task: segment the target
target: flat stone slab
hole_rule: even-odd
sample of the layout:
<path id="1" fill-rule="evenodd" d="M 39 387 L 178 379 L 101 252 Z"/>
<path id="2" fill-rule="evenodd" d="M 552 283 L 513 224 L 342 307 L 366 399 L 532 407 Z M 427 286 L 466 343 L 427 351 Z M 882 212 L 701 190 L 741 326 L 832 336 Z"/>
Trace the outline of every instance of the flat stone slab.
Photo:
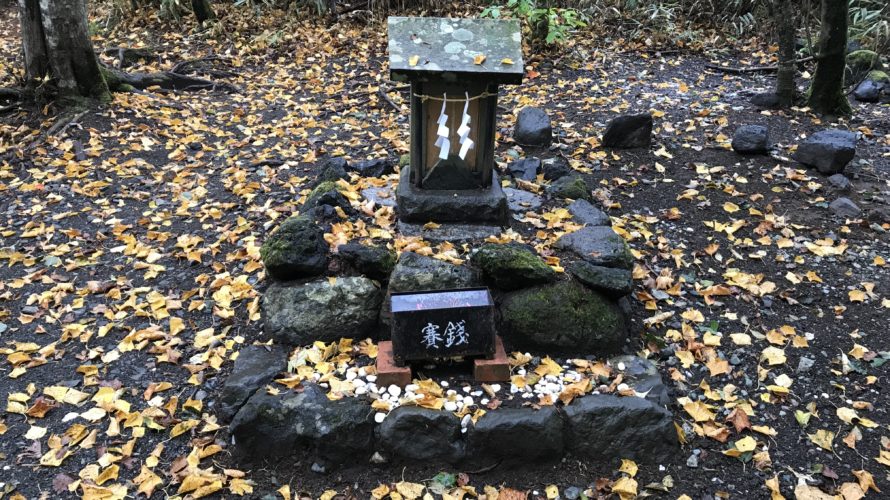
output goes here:
<path id="1" fill-rule="evenodd" d="M 508 208 L 511 212 L 520 213 L 536 210 L 542 206 L 542 198 L 534 193 L 520 189 L 508 188 L 502 188 L 507 198 Z"/>
<path id="2" fill-rule="evenodd" d="M 475 224 L 441 223 L 438 227 L 433 227 L 425 228 L 423 224 L 398 221 L 397 226 L 399 233 L 406 236 L 415 236 L 420 237 L 429 242 L 435 243 L 439 243 L 447 241 L 453 243 L 462 243 L 477 240 L 483 240 L 489 236 L 498 236 L 503 232 L 503 228 L 497 225 Z"/>
<path id="3" fill-rule="evenodd" d="M 403 221 L 424 224 L 428 222 L 481 223 L 504 225 L 507 219 L 507 200 L 496 172 L 492 172 L 492 183 L 489 188 L 465 190 L 430 190 L 417 188 L 410 181 L 410 167 L 404 167 L 401 172 L 399 184 L 396 193 L 398 217 Z"/>
<path id="4" fill-rule="evenodd" d="M 394 190 L 392 186 L 387 186 L 383 187 L 370 187 L 362 190 L 361 193 L 365 199 L 373 201 L 376 205 L 383 206 L 388 206 L 392 207 L 396 206 L 396 199 Z"/>
<path id="5" fill-rule="evenodd" d="M 568 206 L 569 211 L 577 222 L 589 226 L 611 226 L 611 218 L 604 212 L 590 203 L 589 201 L 582 199 L 577 199 Z"/>
<path id="6" fill-rule="evenodd" d="M 233 370 L 223 385 L 217 412 L 223 421 L 229 421 L 254 393 L 266 384 L 270 383 L 275 376 L 286 369 L 288 352 L 283 346 L 275 345 L 271 346 L 249 346 L 242 349 L 234 364 Z"/>

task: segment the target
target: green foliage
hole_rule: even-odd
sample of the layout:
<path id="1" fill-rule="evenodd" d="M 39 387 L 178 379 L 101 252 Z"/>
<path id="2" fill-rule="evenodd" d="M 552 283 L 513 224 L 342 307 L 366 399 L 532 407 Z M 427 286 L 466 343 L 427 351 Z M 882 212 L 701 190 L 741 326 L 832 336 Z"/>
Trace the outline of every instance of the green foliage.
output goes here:
<path id="1" fill-rule="evenodd" d="M 541 7 L 533 0 L 508 0 L 504 6 L 493 5 L 486 8 L 482 11 L 481 16 L 495 18 L 508 17 L 520 19 L 530 31 L 532 44 L 537 46 L 546 45 L 550 46 L 564 43 L 568 40 L 575 29 L 586 26 L 586 16 L 581 12 L 572 8 L 561 8 L 549 6 Z"/>
<path id="2" fill-rule="evenodd" d="M 852 0 L 849 7 L 850 13 L 848 34 L 851 40 L 857 41 L 864 47 L 872 49 L 880 53 L 886 53 L 890 48 L 890 5 L 884 0 Z"/>

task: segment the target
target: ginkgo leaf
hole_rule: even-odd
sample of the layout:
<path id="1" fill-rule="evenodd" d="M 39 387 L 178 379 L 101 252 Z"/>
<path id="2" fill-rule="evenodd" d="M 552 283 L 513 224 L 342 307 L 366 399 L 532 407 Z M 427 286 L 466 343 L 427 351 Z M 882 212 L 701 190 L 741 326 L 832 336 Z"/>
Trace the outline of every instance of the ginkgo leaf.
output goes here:
<path id="1" fill-rule="evenodd" d="M 833 451 L 833 441 L 835 436 L 834 432 L 820 429 L 813 434 L 808 434 L 810 441 L 822 448 L 828 451 Z"/>

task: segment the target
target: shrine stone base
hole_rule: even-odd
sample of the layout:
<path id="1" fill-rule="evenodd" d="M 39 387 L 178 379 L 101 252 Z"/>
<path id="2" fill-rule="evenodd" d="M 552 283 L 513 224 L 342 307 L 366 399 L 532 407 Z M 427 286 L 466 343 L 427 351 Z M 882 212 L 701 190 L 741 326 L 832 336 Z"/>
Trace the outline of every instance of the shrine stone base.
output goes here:
<path id="1" fill-rule="evenodd" d="M 499 225 L 506 225 L 508 212 L 507 198 L 501 186 L 497 173 L 493 172 L 491 186 L 485 189 L 463 190 L 431 190 L 419 189 L 410 182 L 410 166 L 402 167 L 396 194 L 398 216 L 401 221 L 423 224 L 428 222 L 445 223 L 485 223 Z"/>

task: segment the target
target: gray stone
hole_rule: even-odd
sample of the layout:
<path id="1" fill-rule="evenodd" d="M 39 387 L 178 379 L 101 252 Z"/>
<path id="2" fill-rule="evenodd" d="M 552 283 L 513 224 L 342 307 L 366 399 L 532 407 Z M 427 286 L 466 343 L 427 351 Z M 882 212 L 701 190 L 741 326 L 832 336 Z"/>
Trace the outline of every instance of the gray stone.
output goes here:
<path id="1" fill-rule="evenodd" d="M 394 292 L 402 292 L 462 288 L 480 285 L 479 277 L 477 273 L 468 267 L 456 265 L 436 259 L 411 252 L 402 253 L 390 278 L 389 291 Z"/>
<path id="2" fill-rule="evenodd" d="M 564 409 L 567 429 L 566 436 L 566 445 L 575 456 L 600 460 L 626 458 L 645 463 L 668 462 L 679 450 L 679 444 L 671 413 L 659 405 L 638 397 L 620 397 L 609 395 L 588 395 L 574 401 Z"/>
<path id="3" fill-rule="evenodd" d="M 561 178 L 573 173 L 573 170 L 566 160 L 561 157 L 554 157 L 546 160 L 542 162 L 542 168 L 544 179 L 549 181 L 553 181 Z"/>
<path id="4" fill-rule="evenodd" d="M 537 349 L 547 353 L 562 354 L 605 353 L 618 351 L 624 346 L 627 336 L 626 322 L 623 313 L 614 301 L 596 291 L 589 290 L 577 283 L 569 281 L 561 281 L 553 284 L 524 289 L 506 295 L 501 304 L 502 321 L 500 331 L 506 340 L 520 348 Z"/>
<path id="5" fill-rule="evenodd" d="M 587 200 L 579 199 L 571 203 L 567 208 L 576 222 L 589 226 L 611 226 L 611 220 L 609 216 L 601 210 L 593 205 Z"/>
<path id="6" fill-rule="evenodd" d="M 541 207 L 542 203 L 541 197 L 531 192 L 512 188 L 504 188 L 503 190 L 507 198 L 508 207 L 511 212 L 522 213 L 535 210 Z"/>
<path id="7" fill-rule="evenodd" d="M 394 268 L 398 257 L 394 251 L 382 246 L 365 245 L 355 242 L 352 242 L 339 246 L 337 250 L 339 256 L 359 272 L 373 279 L 380 281 L 388 280 L 389 276 Z"/>
<path id="8" fill-rule="evenodd" d="M 691 454 L 686 461 L 687 467 L 693 468 L 697 468 L 699 464 L 699 459 L 698 455 L 694 454 Z"/>
<path id="9" fill-rule="evenodd" d="M 472 255 L 471 262 L 480 269 L 485 280 L 501 290 L 513 290 L 530 286 L 552 282 L 556 279 L 556 272 L 537 255 L 523 246 L 516 244 L 485 244 Z"/>
<path id="10" fill-rule="evenodd" d="M 317 341 L 332 342 L 344 337 L 361 338 L 367 336 L 376 325 L 383 293 L 370 279 L 363 277 L 340 277 L 333 283 L 327 280 L 316 281 L 304 284 L 272 284 L 263 295 L 263 313 L 266 335 L 289 345 L 305 345 Z"/>
<path id="11" fill-rule="evenodd" d="M 633 266 L 633 258 L 625 241 L 609 227 L 601 226 L 587 226 L 575 232 L 564 235 L 555 242 L 554 247 L 558 249 L 572 251 L 580 258 L 594 265 L 631 270 Z"/>
<path id="12" fill-rule="evenodd" d="M 867 79 L 861 82 L 856 88 L 852 94 L 857 101 L 871 103 L 879 102 L 881 93 L 883 91 L 884 85 Z"/>
<path id="13" fill-rule="evenodd" d="M 336 213 L 332 207 L 340 207 L 345 213 L 349 214 L 354 212 L 348 199 L 336 189 L 332 189 L 325 191 L 316 190 L 312 192 L 300 209 L 300 213 L 313 216 L 317 219 L 326 220 L 325 214 L 331 213 L 336 216 Z M 319 186 L 325 186 L 325 184 Z"/>
<path id="14" fill-rule="evenodd" d="M 594 265 L 582 260 L 568 263 L 567 269 L 580 282 L 589 287 L 602 292 L 607 295 L 616 299 L 628 295 L 632 292 L 633 286 L 632 274 L 630 270 L 605 267 Z"/>
<path id="15" fill-rule="evenodd" d="M 838 129 L 827 129 L 815 133 L 799 145 L 793 158 L 803 164 L 815 168 L 824 175 L 829 175 L 842 172 L 846 166 L 855 156 L 856 134 L 852 132 Z"/>
<path id="16" fill-rule="evenodd" d="M 568 175 L 560 178 L 554 181 L 551 185 L 547 187 L 547 192 L 551 198 L 559 198 L 576 200 L 583 199 L 588 199 L 590 196 L 590 190 L 584 179 L 579 176 L 573 175 Z"/>
<path id="17" fill-rule="evenodd" d="M 833 201 L 829 206 L 829 208 L 834 215 L 846 218 L 857 218 L 861 213 L 861 209 L 852 201 L 848 198 L 842 197 Z"/>
<path id="18" fill-rule="evenodd" d="M 247 400 L 259 389 L 272 381 L 275 375 L 287 369 L 287 361 L 288 351 L 281 345 L 265 346 L 259 346 L 251 345 L 240 350 L 232 371 L 222 387 L 217 411 L 220 418 L 223 422 L 229 421 Z"/>
<path id="19" fill-rule="evenodd" d="M 769 141 L 769 135 L 767 127 L 758 125 L 745 125 L 738 128 L 733 136 L 732 143 L 733 150 L 742 154 L 758 154 L 767 152 L 770 146 Z"/>
<path id="20" fill-rule="evenodd" d="M 397 221 L 398 232 L 405 236 L 417 236 L 430 243 L 450 242 L 455 244 L 485 239 L 490 236 L 497 236 L 503 232 L 503 227 L 496 225 L 476 224 L 443 223 L 436 226 L 427 226 L 423 224 Z"/>
<path id="21" fill-rule="evenodd" d="M 257 391 L 236 414 L 229 428 L 238 453 L 260 460 L 289 455 L 299 451 L 302 456 L 317 457 L 332 463 L 343 463 L 371 455 L 374 434 L 373 413 L 369 403 L 358 398 L 346 398 L 331 402 L 322 390 L 313 384 L 308 384 L 301 393 L 286 392 L 273 396 L 263 391 Z"/>
<path id="22" fill-rule="evenodd" d="M 643 113 L 634 115 L 625 115 L 614 118 L 608 124 L 602 138 L 602 146 L 609 148 L 620 148 L 624 149 L 639 148 L 650 148 L 652 140 L 653 119 L 650 113 Z"/>
<path id="23" fill-rule="evenodd" d="M 804 357 L 800 357 L 798 365 L 797 372 L 802 373 L 808 372 L 815 364 L 815 360 L 810 358 Z"/>
<path id="24" fill-rule="evenodd" d="M 562 420 L 554 407 L 550 406 L 535 410 L 531 408 L 500 409 L 487 413 L 477 421 L 468 434 L 468 457 L 490 457 L 505 460 L 512 463 L 521 462 L 528 463 L 535 460 L 551 460 L 561 458 L 564 450 Z"/>
<path id="25" fill-rule="evenodd" d="M 460 420 L 453 413 L 409 406 L 402 406 L 392 411 L 378 428 L 378 445 L 391 456 L 407 460 L 425 461 L 430 460 L 441 460 L 452 463 L 459 461 L 464 455 L 465 445 L 461 437 Z"/>
<path id="26" fill-rule="evenodd" d="M 563 494 L 566 500 L 574 500 L 579 499 L 582 492 L 580 488 L 575 486 L 572 486 L 565 488 Z"/>
<path id="27" fill-rule="evenodd" d="M 848 190 L 851 186 L 851 182 L 845 175 L 838 173 L 839 174 L 834 174 L 828 177 L 828 180 L 834 188 L 841 190 Z"/>
<path id="28" fill-rule="evenodd" d="M 509 164 L 507 168 L 510 173 L 515 179 L 519 179 L 527 181 L 535 181 L 541 168 L 541 160 L 535 157 L 531 157 L 527 158 L 519 159 Z"/>
<path id="29" fill-rule="evenodd" d="M 492 172 L 492 183 L 489 188 L 483 189 L 450 191 L 446 190 L 426 190 L 415 187 L 410 181 L 410 168 L 403 168 L 400 177 L 400 182 L 397 189 L 397 210 L 401 221 L 424 223 L 431 221 L 440 222 L 484 222 L 504 224 L 507 218 L 507 201 L 496 173 Z"/>
<path id="30" fill-rule="evenodd" d="M 373 201 L 376 205 L 394 207 L 396 206 L 396 199 L 393 190 L 391 186 L 387 186 L 383 187 L 370 187 L 362 190 L 361 193 L 365 199 Z"/>
<path id="31" fill-rule="evenodd" d="M 539 108 L 535 107 L 526 106 L 519 112 L 517 117 L 513 135 L 514 140 L 520 145 L 531 146 L 546 147 L 550 145 L 552 141 L 552 128 L 550 120 L 545 111 Z"/>
<path id="32" fill-rule="evenodd" d="M 629 384 L 636 392 L 646 394 L 645 399 L 661 406 L 668 406 L 672 402 L 667 389 L 664 384 L 656 365 L 650 361 L 641 357 L 632 355 L 619 355 L 608 360 L 613 369 L 623 374 L 625 382 Z M 624 371 L 619 370 L 619 364 L 624 364 Z"/>
<path id="33" fill-rule="evenodd" d="M 367 177 L 381 177 L 390 174 L 394 172 L 394 166 L 390 160 L 385 158 L 379 158 L 360 162 L 352 166 L 351 170 L 357 172 L 360 176 Z"/>
<path id="34" fill-rule="evenodd" d="M 260 251 L 261 257 L 267 270 L 273 278 L 280 280 L 291 280 L 319 275 L 326 270 L 329 247 L 324 238 L 324 233 L 309 217 L 289 217 L 279 227 L 263 244 Z"/>
<path id="35" fill-rule="evenodd" d="M 846 57 L 845 80 L 847 83 L 857 82 L 863 79 L 873 70 L 882 70 L 883 66 L 879 54 L 870 50 L 858 50 L 849 53 Z"/>
<path id="36" fill-rule="evenodd" d="M 328 161 L 322 169 L 320 173 L 316 178 L 316 183 L 320 184 L 324 182 L 335 182 L 341 179 L 349 179 L 348 175 L 346 171 L 347 164 L 345 159 L 341 158 L 336 158 Z"/>

